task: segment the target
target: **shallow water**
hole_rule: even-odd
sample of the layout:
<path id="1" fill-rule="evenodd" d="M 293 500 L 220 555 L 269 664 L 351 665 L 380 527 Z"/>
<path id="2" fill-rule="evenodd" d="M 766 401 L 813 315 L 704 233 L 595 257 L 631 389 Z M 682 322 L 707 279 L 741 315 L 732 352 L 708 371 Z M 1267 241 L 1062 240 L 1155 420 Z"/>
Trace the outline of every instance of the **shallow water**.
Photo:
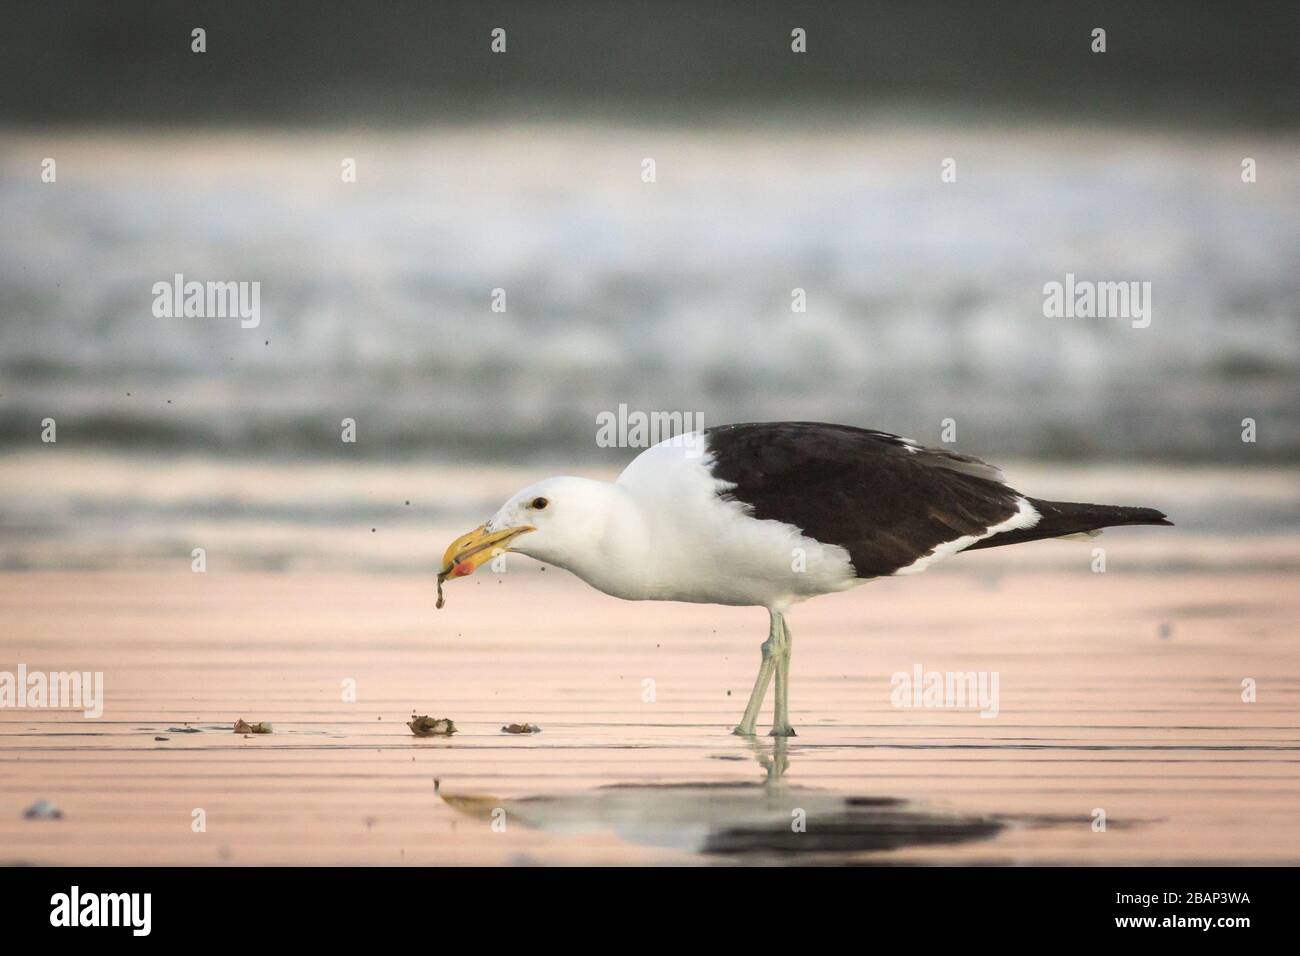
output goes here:
<path id="1" fill-rule="evenodd" d="M 193 547 L 205 547 L 210 568 L 224 572 L 273 570 L 414 572 L 438 566 L 448 542 L 490 517 L 511 494 L 545 476 L 563 472 L 612 481 L 638 449 L 609 448 L 607 467 L 444 465 L 393 462 L 228 460 L 206 456 L 155 459 L 145 455 L 103 454 L 62 443 L 0 456 L 0 570 L 189 569 Z M 999 461 L 1013 486 L 1043 499 L 1149 505 L 1169 513 L 1178 532 L 1138 528 L 1106 533 L 1095 545 L 1121 545 L 1128 569 L 1300 568 L 1300 469 L 1280 467 L 1068 465 Z M 1091 549 L 1074 542 L 1027 551 L 1016 547 L 985 552 L 979 567 L 1077 568 L 1091 561 Z"/>
<path id="2" fill-rule="evenodd" d="M 1300 634 L 1300 604 L 1290 575 L 1267 571 L 1148 573 L 1123 568 L 1124 546 L 1114 544 L 1108 573 L 1007 571 L 971 554 L 963 568 L 879 583 L 798 606 L 789 619 L 794 638 L 792 717 L 800 735 L 785 745 L 730 735 L 752 681 L 767 623 L 761 610 L 622 602 L 594 593 L 560 571 L 518 568 L 449 584 L 447 609 L 434 612 L 433 575 L 109 573 L 0 575 L 1 669 L 104 670 L 107 704 L 99 721 L 64 712 L 0 709 L 0 860 L 6 863 L 723 863 L 734 862 L 977 863 L 1300 862 Z M 974 709 L 900 709 L 891 704 L 891 674 L 925 669 L 999 673 L 999 715 L 982 719 Z M 461 732 L 450 738 L 414 738 L 404 724 L 413 712 L 453 718 Z M 64 811 L 60 820 L 24 820 L 22 810 L 43 797 Z M 268 736 L 236 736 L 229 728 L 237 718 L 275 724 Z M 501 725 L 521 720 L 543 727 L 535 737 L 502 734 Z M 1242 702 L 1242 679 L 1256 680 L 1258 701 Z M 204 811 L 207 832 L 193 833 L 194 810 Z M 344 702 L 345 680 L 355 680 L 356 703 Z M 1048 541 L 1019 551 L 1067 547 Z"/>

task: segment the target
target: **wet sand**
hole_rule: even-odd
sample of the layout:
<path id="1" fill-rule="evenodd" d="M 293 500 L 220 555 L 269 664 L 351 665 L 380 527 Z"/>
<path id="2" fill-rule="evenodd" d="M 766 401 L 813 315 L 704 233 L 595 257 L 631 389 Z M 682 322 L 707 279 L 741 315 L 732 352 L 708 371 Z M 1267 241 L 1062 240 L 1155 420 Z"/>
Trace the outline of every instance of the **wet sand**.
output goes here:
<path id="1" fill-rule="evenodd" d="M 956 566 L 816 600 L 793 611 L 792 717 L 800 735 L 785 746 L 731 736 L 756 670 L 766 619 L 759 609 L 625 603 L 597 594 L 562 572 L 513 559 L 508 572 L 449 584 L 447 609 L 435 612 L 432 576 L 337 574 L 13 573 L 0 575 L 1 670 L 104 670 L 107 704 L 98 721 L 65 711 L 0 709 L 0 864 L 386 864 L 838 862 L 893 863 L 1300 863 L 1300 595 L 1289 572 L 1157 573 L 1130 570 L 1025 572 L 970 554 Z M 903 709 L 892 706 L 890 676 L 920 664 L 927 670 L 998 672 L 1000 713 L 987 720 L 971 709 Z M 461 731 L 452 738 L 415 739 L 404 724 L 413 713 L 452 717 Z M 40 797 L 59 805 L 62 820 L 24 820 L 22 811 Z M 237 718 L 274 723 L 269 736 L 236 736 L 229 728 Z M 536 737 L 506 736 L 500 726 L 520 720 L 543 727 Z M 1257 681 L 1258 701 L 1242 702 L 1242 679 Z M 194 810 L 204 813 L 207 832 L 193 832 Z M 356 702 L 344 701 L 346 680 L 356 681 Z"/>

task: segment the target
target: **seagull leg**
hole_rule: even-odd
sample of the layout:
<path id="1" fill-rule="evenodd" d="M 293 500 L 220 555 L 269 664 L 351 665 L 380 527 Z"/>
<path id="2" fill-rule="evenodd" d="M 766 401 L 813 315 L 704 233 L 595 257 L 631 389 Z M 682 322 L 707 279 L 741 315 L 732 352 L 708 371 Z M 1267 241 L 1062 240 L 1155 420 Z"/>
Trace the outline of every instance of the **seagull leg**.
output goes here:
<path id="1" fill-rule="evenodd" d="M 770 611 L 771 619 L 768 639 L 761 646 L 762 662 L 752 691 L 740 724 L 733 730 L 734 734 L 742 736 L 754 736 L 757 719 L 768 685 L 771 680 L 775 663 L 774 654 L 780 631 L 780 615 Z"/>
<path id="2" fill-rule="evenodd" d="M 779 738 L 797 736 L 789 721 L 788 699 L 789 687 L 789 671 L 791 651 L 791 636 L 782 615 L 778 614 L 774 616 L 779 625 L 779 639 L 774 653 L 775 667 L 775 699 L 773 725 L 769 735 Z"/>

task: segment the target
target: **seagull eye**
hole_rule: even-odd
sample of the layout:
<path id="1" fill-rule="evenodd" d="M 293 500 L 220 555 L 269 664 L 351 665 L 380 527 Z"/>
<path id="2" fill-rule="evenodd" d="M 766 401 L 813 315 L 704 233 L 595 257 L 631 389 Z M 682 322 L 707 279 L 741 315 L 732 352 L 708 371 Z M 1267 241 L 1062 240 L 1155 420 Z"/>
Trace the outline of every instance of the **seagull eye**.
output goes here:
<path id="1" fill-rule="evenodd" d="M 541 510 L 546 508 L 549 503 L 547 498 L 543 497 L 537 497 L 530 502 L 530 507 L 535 510 Z"/>

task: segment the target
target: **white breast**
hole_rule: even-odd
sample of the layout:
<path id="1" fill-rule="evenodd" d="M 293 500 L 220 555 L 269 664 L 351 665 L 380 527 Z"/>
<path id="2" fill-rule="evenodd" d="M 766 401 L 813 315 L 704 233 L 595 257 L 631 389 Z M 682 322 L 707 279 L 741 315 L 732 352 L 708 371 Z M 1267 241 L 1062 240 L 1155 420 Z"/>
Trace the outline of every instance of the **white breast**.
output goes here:
<path id="1" fill-rule="evenodd" d="M 732 486 L 713 477 L 705 439 L 697 435 L 692 440 L 672 439 L 647 449 L 627 467 L 617 481 L 643 516 L 647 530 L 645 554 L 632 579 L 616 582 L 617 588 L 596 585 L 624 597 L 781 608 L 815 595 L 843 590 L 861 582 L 855 575 L 846 549 L 837 545 L 826 545 L 802 534 L 800 529 L 786 523 L 749 517 L 743 504 L 719 497 Z"/>

